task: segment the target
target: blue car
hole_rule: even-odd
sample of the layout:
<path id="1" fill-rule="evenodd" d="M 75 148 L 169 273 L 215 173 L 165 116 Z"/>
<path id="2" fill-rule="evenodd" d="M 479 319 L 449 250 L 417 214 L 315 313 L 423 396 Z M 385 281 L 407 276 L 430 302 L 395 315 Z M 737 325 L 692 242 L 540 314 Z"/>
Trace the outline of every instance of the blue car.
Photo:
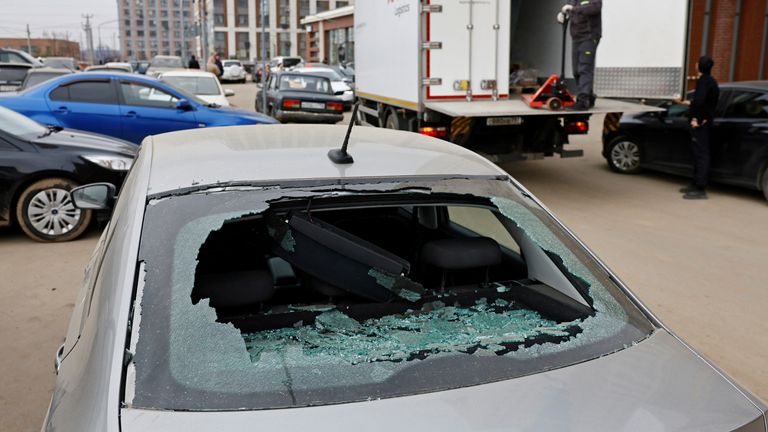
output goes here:
<path id="1" fill-rule="evenodd" d="M 274 119 L 262 114 L 222 107 L 207 102 L 189 93 L 149 77 L 118 73 L 90 73 L 69 75 L 54 79 L 16 94 L 0 96 L 0 105 L 12 109 L 33 119 L 42 124 L 103 134 L 139 144 L 147 136 L 185 129 L 221 126 L 279 123 Z"/>

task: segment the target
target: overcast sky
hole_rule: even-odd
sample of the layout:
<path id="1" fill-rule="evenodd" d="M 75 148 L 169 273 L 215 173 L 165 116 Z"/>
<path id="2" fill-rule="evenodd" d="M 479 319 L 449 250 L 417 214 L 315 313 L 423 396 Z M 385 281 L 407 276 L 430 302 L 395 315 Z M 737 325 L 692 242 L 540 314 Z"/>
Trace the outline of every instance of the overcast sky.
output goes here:
<path id="1" fill-rule="evenodd" d="M 101 36 L 103 44 L 112 46 L 113 33 L 118 34 L 118 22 L 106 23 L 117 19 L 117 0 L 0 0 L 0 37 L 26 37 L 26 25 L 29 24 L 32 38 L 43 37 L 43 31 L 52 32 L 63 35 L 68 31 L 70 39 L 77 42 L 86 41 L 82 28 L 85 20 L 81 15 L 88 14 L 93 14 L 91 21 L 93 28 L 94 47 L 98 42 L 98 24 L 104 23 L 101 27 Z"/>

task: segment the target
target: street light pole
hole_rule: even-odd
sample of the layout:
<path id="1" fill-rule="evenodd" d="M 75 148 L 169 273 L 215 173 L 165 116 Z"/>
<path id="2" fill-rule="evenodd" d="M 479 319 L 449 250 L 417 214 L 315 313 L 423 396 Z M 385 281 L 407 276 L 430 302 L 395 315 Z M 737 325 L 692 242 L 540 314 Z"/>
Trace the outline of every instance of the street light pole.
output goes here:
<path id="1" fill-rule="evenodd" d="M 101 28 L 103 25 L 118 22 L 118 19 L 115 19 L 107 21 L 101 23 L 97 25 L 98 41 L 98 45 L 99 61 L 103 61 L 102 39 L 101 38 Z"/>
<path id="2" fill-rule="evenodd" d="M 266 35 L 266 13 L 268 5 L 268 0 L 261 0 L 261 6 L 260 10 L 261 20 L 261 34 L 260 38 L 262 63 L 262 109 L 266 115 L 267 111 L 266 76 L 267 72 L 266 65 L 267 49 L 266 51 L 267 44 Z"/>

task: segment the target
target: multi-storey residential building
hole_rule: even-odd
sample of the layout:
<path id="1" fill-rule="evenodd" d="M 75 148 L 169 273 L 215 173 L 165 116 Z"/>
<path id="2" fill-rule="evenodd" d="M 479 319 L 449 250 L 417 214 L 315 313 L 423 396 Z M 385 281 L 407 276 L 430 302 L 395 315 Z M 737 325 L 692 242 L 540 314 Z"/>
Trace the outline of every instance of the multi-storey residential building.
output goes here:
<path id="1" fill-rule="evenodd" d="M 268 6 L 266 10 L 266 25 L 262 28 L 261 17 L 261 8 L 263 0 L 195 0 L 195 15 L 203 30 L 197 41 L 197 53 L 202 55 L 204 50 L 208 53 L 216 51 L 226 58 L 236 58 L 246 60 L 252 60 L 261 57 L 261 34 L 263 30 L 268 34 L 267 56 L 271 57 L 280 55 L 303 56 L 307 51 L 308 37 L 307 28 L 299 23 L 306 17 L 353 4 L 354 0 L 266 0 Z"/>
<path id="2" fill-rule="evenodd" d="M 193 47 L 191 43 L 195 26 L 192 13 L 192 0 L 117 0 L 120 31 L 121 49 L 123 56 L 126 60 L 141 60 L 150 59 L 156 55 L 174 55 L 186 57 L 192 53 Z"/>

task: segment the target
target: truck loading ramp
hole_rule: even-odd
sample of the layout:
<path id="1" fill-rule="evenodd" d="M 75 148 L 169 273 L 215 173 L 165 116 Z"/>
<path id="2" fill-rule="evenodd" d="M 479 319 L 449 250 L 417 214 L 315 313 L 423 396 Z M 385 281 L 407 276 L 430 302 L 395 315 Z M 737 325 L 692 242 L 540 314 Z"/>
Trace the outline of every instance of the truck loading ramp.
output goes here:
<path id="1" fill-rule="evenodd" d="M 664 111 L 663 108 L 612 99 L 598 98 L 594 107 L 589 110 L 581 111 L 562 110 L 558 111 L 551 111 L 547 109 L 530 108 L 522 99 L 516 97 L 512 99 L 493 101 L 482 100 L 466 101 L 429 101 L 425 103 L 426 108 L 453 117 L 482 117 L 507 116 L 554 115 L 582 114 L 623 113 L 637 113 L 641 112 Z"/>

